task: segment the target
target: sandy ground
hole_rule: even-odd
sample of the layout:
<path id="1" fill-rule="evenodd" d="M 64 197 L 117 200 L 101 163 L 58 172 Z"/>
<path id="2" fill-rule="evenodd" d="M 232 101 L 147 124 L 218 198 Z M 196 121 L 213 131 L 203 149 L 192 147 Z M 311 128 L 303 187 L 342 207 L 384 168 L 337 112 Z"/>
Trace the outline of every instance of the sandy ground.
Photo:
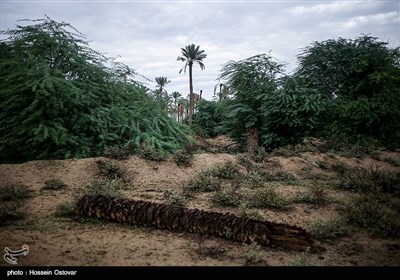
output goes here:
<path id="1" fill-rule="evenodd" d="M 58 205 L 78 198 L 84 186 L 98 178 L 96 162 L 98 158 L 83 159 L 32 161 L 19 164 L 0 164 L 0 184 L 26 184 L 34 195 L 26 201 L 19 209 L 26 217 L 0 227 L 0 249 L 7 247 L 13 250 L 19 250 L 23 244 L 29 245 L 29 255 L 18 257 L 18 265 L 45 266 L 49 265 L 74 266 L 104 265 L 109 266 L 239 266 L 252 264 L 248 260 L 259 260 L 253 265 L 272 266 L 310 265 L 325 266 L 400 266 L 400 238 L 377 238 L 364 231 L 355 231 L 349 236 L 332 241 L 326 241 L 321 244 L 326 250 L 318 253 L 299 252 L 253 246 L 213 237 L 206 238 L 187 233 L 182 233 L 96 221 L 79 221 L 68 218 L 55 217 L 55 212 Z M 236 155 L 207 153 L 208 154 L 196 154 L 191 167 L 178 167 L 174 161 L 154 162 L 133 156 L 126 160 L 116 161 L 126 172 L 129 186 L 123 192 L 129 198 L 165 202 L 165 191 L 179 192 L 182 186 L 199 172 L 237 159 Z M 264 219 L 300 226 L 307 230 L 315 220 L 325 220 L 339 215 L 339 201 L 354 194 L 327 187 L 327 194 L 331 202 L 325 207 L 317 208 L 307 204 L 295 204 L 291 210 L 283 211 L 264 209 L 253 210 Z M 343 161 L 354 166 L 365 166 L 374 165 L 393 170 L 400 169 L 387 162 L 367 158 L 365 159 L 347 158 L 316 153 L 304 153 L 299 156 L 287 158 L 274 156 L 273 160 L 280 163 L 282 170 L 290 171 L 294 176 L 301 179 L 314 174 L 324 174 L 329 177 L 329 172 L 319 167 L 316 162 L 326 160 L 332 162 Z M 202 193 L 188 203 L 187 207 L 224 212 L 240 213 L 238 208 L 216 206 L 210 200 L 211 193 Z M 275 182 L 271 185 L 287 197 L 293 197 L 297 191 L 307 188 L 304 184 L 287 185 Z M 58 190 L 43 190 L 44 181 L 53 178 L 60 178 L 68 187 Z M 385 153 L 380 156 L 391 156 L 400 160 L 400 152 Z M 8 264 L 2 258 L 0 262 L 0 267 Z"/>

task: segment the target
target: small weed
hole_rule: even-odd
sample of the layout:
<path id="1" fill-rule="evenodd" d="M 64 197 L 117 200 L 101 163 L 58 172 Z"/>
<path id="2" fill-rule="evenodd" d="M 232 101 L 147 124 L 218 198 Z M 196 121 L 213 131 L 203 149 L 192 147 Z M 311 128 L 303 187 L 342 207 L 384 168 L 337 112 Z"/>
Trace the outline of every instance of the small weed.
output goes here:
<path id="1" fill-rule="evenodd" d="M 199 234 L 195 234 L 197 235 L 194 235 L 193 240 L 197 246 L 195 250 L 195 252 L 201 256 L 206 257 L 215 257 L 221 255 L 225 253 L 225 249 L 222 245 L 214 244 L 208 244 L 205 236 Z"/>
<path id="2" fill-rule="evenodd" d="M 231 228 L 227 227 L 225 227 L 224 232 L 224 234 L 227 239 L 231 239 L 233 236 L 233 232 Z"/>
<path id="3" fill-rule="evenodd" d="M 266 160 L 268 156 L 268 154 L 265 148 L 264 147 L 260 147 L 257 151 L 257 152 L 253 159 L 255 162 L 260 163 L 264 162 L 265 158 Z"/>
<path id="4" fill-rule="evenodd" d="M 98 174 L 103 177 L 110 180 L 114 180 L 118 179 L 125 180 L 125 171 L 122 170 L 117 163 L 109 160 L 99 160 L 96 162 L 99 170 Z"/>
<path id="5" fill-rule="evenodd" d="M 171 191 L 165 191 L 163 196 L 167 203 L 168 204 L 172 205 L 185 206 L 188 201 L 188 196 L 187 196 L 183 193 L 174 193 Z"/>
<path id="6" fill-rule="evenodd" d="M 266 188 L 266 189 L 258 191 L 247 199 L 246 204 L 247 207 L 252 208 L 275 208 L 281 210 L 287 210 L 291 208 L 290 202 L 284 198 L 277 192 L 271 188 Z"/>
<path id="7" fill-rule="evenodd" d="M 103 156 L 112 159 L 120 160 L 124 160 L 129 158 L 130 153 L 128 148 L 123 148 L 112 146 L 114 147 L 107 147 L 104 151 Z"/>
<path id="8" fill-rule="evenodd" d="M 251 243 L 250 245 L 245 245 L 246 247 L 246 253 L 244 254 L 245 262 L 246 265 L 249 265 L 261 263 L 263 262 L 263 256 L 261 251 L 261 247 L 259 244 L 255 243 Z"/>
<path id="9" fill-rule="evenodd" d="M 241 195 L 237 193 L 237 191 L 235 187 L 230 186 L 230 187 L 222 189 L 219 189 L 214 195 L 212 199 L 213 202 L 218 205 L 223 206 L 233 207 L 237 207 L 240 205 L 241 201 Z"/>
<path id="10" fill-rule="evenodd" d="M 214 191 L 218 189 L 220 185 L 217 179 L 213 177 L 206 171 L 201 173 L 195 177 L 190 180 L 184 187 L 184 189 L 188 191 L 205 192 L 209 192 Z"/>
<path id="11" fill-rule="evenodd" d="M 255 164 L 253 160 L 246 154 L 241 154 L 237 156 L 237 160 L 238 164 L 246 168 L 247 173 L 248 173 L 253 169 Z"/>
<path id="12" fill-rule="evenodd" d="M 10 221 L 22 219 L 24 216 L 23 214 L 17 211 L 17 208 L 21 206 L 21 203 L 16 203 L 12 202 L 4 203 L 4 202 L 0 204 L 0 227 Z"/>
<path id="13" fill-rule="evenodd" d="M 321 186 L 317 185 L 313 185 L 310 189 L 305 192 L 301 192 L 297 193 L 294 199 L 294 202 L 311 204 L 318 208 L 326 206 L 328 199 L 327 201 L 325 189 Z"/>
<path id="14" fill-rule="evenodd" d="M 67 201 L 69 202 L 65 202 L 58 205 L 55 212 L 55 216 L 58 217 L 71 217 L 75 216 L 75 202 L 71 201 Z"/>
<path id="15" fill-rule="evenodd" d="M 175 161 L 178 166 L 190 166 L 193 159 L 193 153 L 186 150 L 178 150 L 174 153 L 173 157 Z"/>
<path id="16" fill-rule="evenodd" d="M 346 171 L 342 176 L 341 183 L 339 187 L 343 189 L 366 193 L 373 193 L 382 192 L 391 193 L 395 195 L 400 195 L 400 172 L 394 173 L 396 172 L 387 171 L 383 170 L 378 167 L 371 166 L 367 169 L 363 168 L 353 168 Z"/>
<path id="17" fill-rule="evenodd" d="M 20 184 L 7 184 L 9 185 L 0 186 L 0 201 L 14 201 L 31 197 L 32 195 L 31 189 L 30 191 L 28 187 L 28 186 Z"/>
<path id="18" fill-rule="evenodd" d="M 221 166 L 218 166 L 214 168 L 209 171 L 211 175 L 215 177 L 220 179 L 224 179 L 231 180 L 239 178 L 241 175 L 240 171 L 237 165 L 236 165 L 232 162 L 228 162 Z"/>
<path id="19" fill-rule="evenodd" d="M 352 167 L 345 162 L 343 161 L 339 161 L 339 162 L 331 164 L 331 170 L 335 171 L 336 172 L 341 175 L 342 175 L 347 171 L 352 168 Z"/>
<path id="20" fill-rule="evenodd" d="M 239 207 L 239 215 L 245 217 L 247 217 L 258 220 L 262 220 L 263 218 L 261 214 L 256 210 L 247 208 L 247 207 L 245 203 L 242 203 Z"/>
<path id="21" fill-rule="evenodd" d="M 345 204 L 345 217 L 348 223 L 355 225 L 372 233 L 383 237 L 396 235 L 399 231 L 400 225 L 396 211 L 380 203 L 375 196 L 363 194 L 351 199 Z"/>
<path id="22" fill-rule="evenodd" d="M 310 259 L 309 252 L 306 251 L 296 255 L 293 259 L 289 264 L 289 266 L 315 266 L 316 260 L 316 258 L 312 259 Z"/>
<path id="23" fill-rule="evenodd" d="M 327 239 L 331 240 L 344 236 L 348 235 L 350 231 L 348 226 L 347 225 L 344 220 L 340 220 L 337 219 L 333 220 L 323 221 L 319 220 L 313 223 L 310 227 L 310 232 L 319 240 L 327 240 Z"/>
<path id="24" fill-rule="evenodd" d="M 50 190 L 58 190 L 66 187 L 67 186 L 61 179 L 57 178 L 52 178 L 54 179 L 46 180 L 44 183 L 43 189 Z"/>
<path id="25" fill-rule="evenodd" d="M 109 197 L 116 197 L 121 198 L 125 197 L 121 191 L 124 187 L 124 185 L 121 181 L 117 180 L 98 180 L 100 181 L 95 181 L 91 183 L 85 187 L 84 194 L 89 195 L 103 195 Z"/>
<path id="26" fill-rule="evenodd" d="M 167 155 L 161 150 L 159 150 L 147 145 L 143 145 L 138 153 L 138 154 L 141 158 L 150 160 L 155 161 L 164 161 L 167 157 Z"/>
<path id="27" fill-rule="evenodd" d="M 304 144 L 290 145 L 280 147 L 272 151 L 270 155 L 273 156 L 280 156 L 287 157 L 298 156 L 302 153 L 307 152 L 318 152 L 318 148 L 315 146 L 309 143 L 302 143 Z"/>

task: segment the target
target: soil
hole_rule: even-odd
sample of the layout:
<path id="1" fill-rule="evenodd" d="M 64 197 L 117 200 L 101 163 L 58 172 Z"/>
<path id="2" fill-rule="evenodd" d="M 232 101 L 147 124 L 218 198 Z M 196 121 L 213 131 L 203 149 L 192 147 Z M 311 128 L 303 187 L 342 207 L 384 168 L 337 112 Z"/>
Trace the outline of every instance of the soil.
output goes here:
<path id="1" fill-rule="evenodd" d="M 321 241 L 321 246 L 325 249 L 318 252 L 308 252 L 290 251 L 274 248 L 243 244 L 215 237 L 205 237 L 192 234 L 119 224 L 87 219 L 74 219 L 70 217 L 58 217 L 54 214 L 59 205 L 79 198 L 86 185 L 100 178 L 96 161 L 103 158 L 88 158 L 82 159 L 30 161 L 20 164 L 0 164 L 0 185 L 11 184 L 25 184 L 33 193 L 18 210 L 25 214 L 23 219 L 11 222 L 0 227 L 0 249 L 7 247 L 13 250 L 18 250 L 26 243 L 29 247 L 29 255 L 18 257 L 18 265 L 25 266 L 181 266 L 241 266 L 246 265 L 279 266 L 309 265 L 324 266 L 400 266 L 400 237 L 383 238 L 375 236 L 364 230 L 354 229 L 350 235 L 338 239 Z M 326 182 L 325 189 L 329 202 L 326 206 L 322 207 L 301 203 L 294 203 L 290 210 L 250 209 L 262 219 L 299 226 L 307 230 L 317 220 L 325 220 L 341 216 L 341 202 L 356 194 L 333 187 L 335 180 L 333 172 L 321 167 L 320 162 L 332 163 L 343 161 L 350 165 L 363 167 L 378 166 L 382 169 L 399 172 L 400 168 L 382 159 L 390 157 L 400 162 L 400 152 L 381 152 L 378 157 L 361 159 L 314 152 L 303 153 L 298 156 L 288 157 L 273 157 L 264 165 L 279 165 L 281 170 L 289 172 L 297 179 L 297 183 L 286 182 L 271 182 L 270 186 L 274 188 L 287 198 L 292 198 L 300 191 L 304 191 L 315 183 Z M 237 162 L 238 155 L 219 153 L 195 154 L 191 167 L 180 167 L 171 159 L 160 162 L 151 161 L 132 156 L 125 160 L 115 161 L 125 171 L 128 185 L 122 192 L 129 198 L 166 203 L 165 192 L 180 193 L 184 184 L 200 172 L 223 164 L 230 161 Z M 211 200 L 212 193 L 200 193 L 189 201 L 186 207 L 212 211 L 242 213 L 240 208 L 216 206 Z M 53 178 L 61 179 L 68 187 L 58 190 L 43 190 L 45 181 Z M 208 144 L 215 145 L 227 140 L 215 139 Z M 9 265 L 2 259 L 0 266 Z M 326 181 L 316 180 L 319 178 L 331 179 Z"/>

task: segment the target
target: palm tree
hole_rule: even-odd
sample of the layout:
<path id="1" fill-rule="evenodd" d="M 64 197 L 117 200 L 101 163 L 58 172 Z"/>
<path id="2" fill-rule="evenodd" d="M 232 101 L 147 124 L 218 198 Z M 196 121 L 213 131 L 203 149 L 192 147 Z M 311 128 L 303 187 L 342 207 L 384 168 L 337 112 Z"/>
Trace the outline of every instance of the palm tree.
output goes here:
<path id="1" fill-rule="evenodd" d="M 182 49 L 181 47 L 182 56 L 178 56 L 177 60 L 180 61 L 185 62 L 185 66 L 178 72 L 181 73 L 183 69 L 185 73 L 186 71 L 187 66 L 189 66 L 189 87 L 190 91 L 189 100 L 190 104 L 189 108 L 189 125 L 192 125 L 192 117 L 194 109 L 193 94 L 193 88 L 192 71 L 193 63 L 198 63 L 201 69 L 204 71 L 205 67 L 202 61 L 204 59 L 208 56 L 204 52 L 204 50 L 199 50 L 200 46 L 195 46 L 195 44 L 191 44 Z"/>
<path id="2" fill-rule="evenodd" d="M 174 107 L 177 113 L 178 117 L 178 122 L 179 120 L 179 118 L 177 104 L 178 98 L 180 98 L 182 96 L 181 93 L 180 93 L 176 91 L 175 91 L 173 92 L 172 93 L 172 97 L 174 100 Z M 176 120 L 176 115 L 175 118 Z"/>
<path id="3" fill-rule="evenodd" d="M 166 84 L 170 83 L 171 81 L 166 78 L 168 77 L 164 77 L 163 76 L 159 77 L 156 77 L 155 80 L 157 84 L 156 86 L 159 90 L 160 95 L 164 94 L 163 93 L 167 94 L 167 91 L 165 89 Z"/>
<path id="4" fill-rule="evenodd" d="M 184 114 L 186 111 L 186 116 L 188 115 L 189 107 L 189 102 L 188 100 L 184 98 L 180 98 L 178 102 L 178 103 L 181 107 L 183 110 L 181 113 L 179 110 L 178 115 L 178 122 L 179 120 L 179 116 L 180 114 L 180 119 L 182 122 L 184 118 Z"/>
<path id="5" fill-rule="evenodd" d="M 215 85 L 214 90 L 214 97 L 217 93 L 216 92 L 218 87 L 219 87 L 218 100 L 219 101 L 224 100 L 222 99 L 227 99 L 229 95 L 229 90 L 226 84 L 219 82 L 219 83 Z"/>

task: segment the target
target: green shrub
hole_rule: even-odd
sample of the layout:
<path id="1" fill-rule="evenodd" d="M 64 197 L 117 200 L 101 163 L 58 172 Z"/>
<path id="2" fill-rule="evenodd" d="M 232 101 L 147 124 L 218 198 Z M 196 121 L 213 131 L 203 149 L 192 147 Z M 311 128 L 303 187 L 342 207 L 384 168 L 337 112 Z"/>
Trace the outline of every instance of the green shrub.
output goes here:
<path id="1" fill-rule="evenodd" d="M 155 161 L 163 161 L 167 158 L 167 154 L 161 150 L 159 149 L 154 148 L 148 145 L 142 145 L 141 149 L 138 152 L 138 154 L 141 158 L 150 160 Z"/>
<path id="2" fill-rule="evenodd" d="M 67 186 L 61 179 L 57 178 L 52 178 L 54 179 L 46 180 L 44 183 L 43 189 L 52 190 L 58 190 L 66 187 Z"/>
<path id="3" fill-rule="evenodd" d="M 239 178 L 241 175 L 240 170 L 237 165 L 236 165 L 232 162 L 228 162 L 220 166 L 218 166 L 210 170 L 209 173 L 213 176 L 220 179 L 224 179 L 231 180 Z"/>
<path id="4" fill-rule="evenodd" d="M 259 244 L 255 243 L 248 244 L 250 245 L 245 244 L 246 248 L 246 251 L 244 255 L 245 260 L 245 264 L 248 265 L 256 264 L 264 262 L 263 261 L 263 256 L 261 251 L 261 247 Z"/>
<path id="5" fill-rule="evenodd" d="M 115 197 L 122 198 L 126 196 L 120 191 L 125 187 L 121 181 L 117 180 L 98 180 L 100 181 L 96 181 L 92 182 L 86 186 L 84 190 L 84 194 L 89 195 L 101 195 L 109 197 Z"/>
<path id="6" fill-rule="evenodd" d="M 220 185 L 217 179 L 211 176 L 206 172 L 203 172 L 198 175 L 190 180 L 184 187 L 187 191 L 204 192 L 210 192 L 214 191 L 218 189 Z"/>
<path id="7" fill-rule="evenodd" d="M 23 214 L 17 211 L 17 208 L 20 207 L 20 204 L 12 203 L 5 203 L 3 201 L 0 205 L 0 227 L 10 221 L 22 219 L 24 216 Z"/>
<path id="8" fill-rule="evenodd" d="M 267 189 L 257 191 L 257 192 L 249 197 L 248 198 L 246 202 L 246 206 L 250 208 L 275 208 L 281 210 L 287 210 L 291 208 L 290 201 L 287 200 L 280 194 L 271 188 L 267 188 Z"/>
<path id="9" fill-rule="evenodd" d="M 353 168 L 349 169 L 342 174 L 342 179 L 339 187 L 343 189 L 366 193 L 383 192 L 391 193 L 395 195 L 400 195 L 400 172 L 395 172 L 382 170 L 377 167 L 370 166 L 368 169 L 362 168 Z"/>
<path id="10" fill-rule="evenodd" d="M 216 204 L 222 206 L 234 207 L 238 207 L 240 205 L 241 201 L 241 196 L 237 191 L 235 187 L 231 186 L 226 188 L 222 188 L 217 191 L 212 198 L 212 201 Z"/>
<path id="11" fill-rule="evenodd" d="M 189 198 L 185 193 L 174 193 L 170 191 L 165 191 L 163 196 L 167 203 L 168 204 L 173 205 L 184 206 L 188 202 Z"/>
<path id="12" fill-rule="evenodd" d="M 100 176 L 110 180 L 117 180 L 115 179 L 125 180 L 125 172 L 121 169 L 117 163 L 109 160 L 98 160 L 96 162 L 99 170 L 98 173 Z"/>
<path id="13" fill-rule="evenodd" d="M 0 201 L 15 201 L 17 200 L 31 197 L 32 193 L 31 190 L 29 190 L 28 186 L 21 184 L 8 184 L 6 185 L 0 186 Z"/>
<path id="14" fill-rule="evenodd" d="M 294 202 L 304 203 L 308 203 L 313 205 L 316 207 L 324 207 L 327 203 L 327 199 L 325 189 L 321 186 L 317 185 L 313 185 L 310 189 L 305 192 L 302 192 L 298 193 L 294 199 Z"/>
<path id="15" fill-rule="evenodd" d="M 328 239 L 331 240 L 344 236 L 348 235 L 350 231 L 349 228 L 344 220 L 334 219 L 333 220 L 329 220 L 325 221 L 318 220 L 311 225 L 310 228 L 310 232 L 319 240 L 324 240 Z"/>
<path id="16" fill-rule="evenodd" d="M 176 150 L 173 157 L 175 161 L 178 166 L 190 166 L 193 159 L 193 153 L 187 150 Z"/>
<path id="17" fill-rule="evenodd" d="M 69 202 L 65 202 L 58 205 L 55 212 L 55 216 L 58 217 L 71 217 L 75 216 L 75 202 L 71 201 L 67 201 Z"/>
<path id="18" fill-rule="evenodd" d="M 345 217 L 348 223 L 355 225 L 379 236 L 391 236 L 399 233 L 400 225 L 398 217 L 398 213 L 382 204 L 372 195 L 360 195 L 349 200 L 345 206 Z"/>

